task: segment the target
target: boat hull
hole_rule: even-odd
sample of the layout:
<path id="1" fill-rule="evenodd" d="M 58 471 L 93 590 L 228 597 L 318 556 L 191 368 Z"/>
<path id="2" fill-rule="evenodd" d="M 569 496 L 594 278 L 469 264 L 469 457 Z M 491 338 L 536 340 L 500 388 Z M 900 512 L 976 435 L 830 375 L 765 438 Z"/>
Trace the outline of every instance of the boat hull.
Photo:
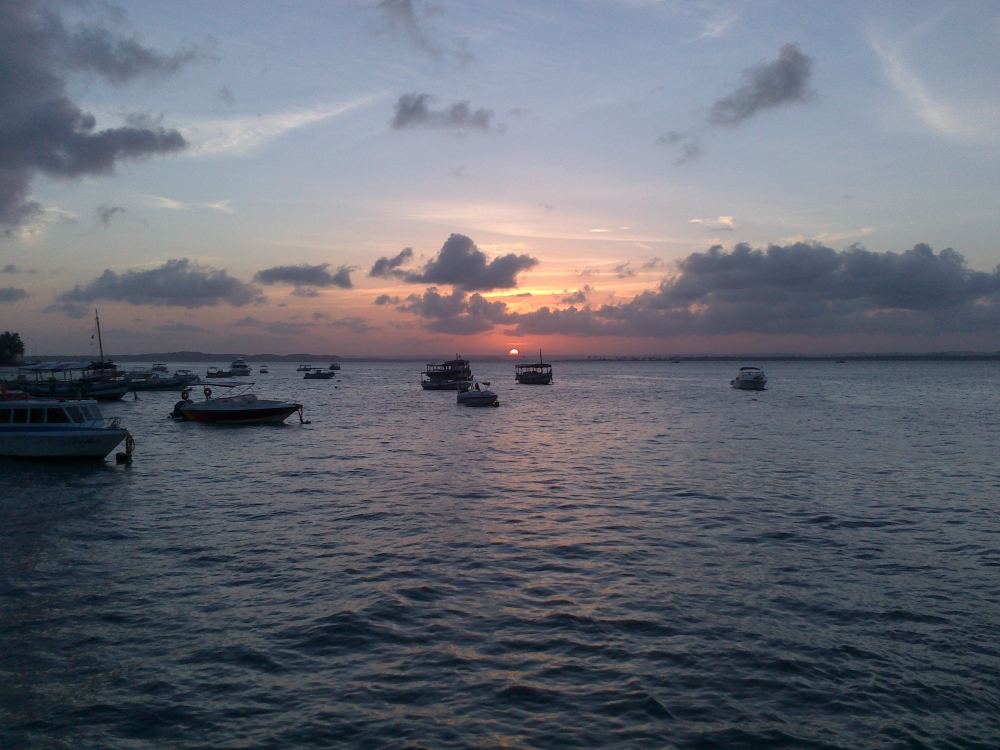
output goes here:
<path id="1" fill-rule="evenodd" d="M 421 383 L 422 388 L 426 390 L 459 390 L 463 387 L 467 387 L 473 381 L 465 380 L 423 380 Z"/>
<path id="2" fill-rule="evenodd" d="M 529 385 L 548 385 L 552 383 L 552 373 L 542 375 L 526 374 L 516 374 L 515 377 L 517 383 Z"/>
<path id="3" fill-rule="evenodd" d="M 469 391 L 458 394 L 457 401 L 458 404 L 471 407 L 491 407 L 497 405 L 498 397 L 496 394 L 490 391 L 477 392 L 473 391 Z"/>
<path id="4" fill-rule="evenodd" d="M 276 406 L 263 406 L 252 408 L 241 409 L 205 407 L 201 404 L 186 408 L 182 408 L 178 411 L 185 420 L 209 424 L 248 425 L 259 424 L 280 424 L 292 414 L 302 407 L 298 404 L 283 404 Z"/>
<path id="5" fill-rule="evenodd" d="M 732 387 L 738 389 L 745 390 L 762 391 L 766 389 L 767 380 L 751 380 L 737 378 L 731 381 Z"/>
<path id="6" fill-rule="evenodd" d="M 117 428 L 99 428 L 47 429 L 42 426 L 26 426 L 26 429 L 0 429 L 0 456 L 17 458 L 103 460 L 129 435 L 128 430 Z"/>
<path id="7" fill-rule="evenodd" d="M 103 384 L 94 386 L 84 383 L 69 385 L 56 385 L 44 384 L 40 385 L 24 384 L 19 387 L 34 398 L 77 399 L 92 399 L 103 402 L 122 400 L 132 387 L 127 383 Z"/>

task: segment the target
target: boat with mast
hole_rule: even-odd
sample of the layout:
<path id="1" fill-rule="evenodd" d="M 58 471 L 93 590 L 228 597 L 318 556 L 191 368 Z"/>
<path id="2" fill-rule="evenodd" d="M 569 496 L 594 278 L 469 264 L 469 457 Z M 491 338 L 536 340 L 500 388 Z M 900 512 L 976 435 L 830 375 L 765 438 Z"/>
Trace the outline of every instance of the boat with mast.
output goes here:
<path id="1" fill-rule="evenodd" d="M 535 385 L 548 384 L 552 383 L 552 365 L 543 362 L 541 348 L 539 351 L 539 363 L 519 364 L 515 365 L 515 379 L 517 383 Z"/>

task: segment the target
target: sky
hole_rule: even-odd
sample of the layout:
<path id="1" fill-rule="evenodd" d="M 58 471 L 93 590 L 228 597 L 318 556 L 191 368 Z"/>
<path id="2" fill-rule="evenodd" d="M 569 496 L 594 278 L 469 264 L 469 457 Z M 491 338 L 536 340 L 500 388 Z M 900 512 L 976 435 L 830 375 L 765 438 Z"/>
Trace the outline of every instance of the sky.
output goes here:
<path id="1" fill-rule="evenodd" d="M 512 347 L 558 355 L 652 355 L 968 351 L 1000 351 L 1000 84 L 1000 3 L 544 1 L 410 0 L 128 2 L 0 0 L 0 329 L 20 332 L 29 355 L 90 353 L 94 310 L 99 309 L 106 351 L 122 354 L 187 350 L 247 353 L 329 353 L 347 357 L 500 354 Z"/>

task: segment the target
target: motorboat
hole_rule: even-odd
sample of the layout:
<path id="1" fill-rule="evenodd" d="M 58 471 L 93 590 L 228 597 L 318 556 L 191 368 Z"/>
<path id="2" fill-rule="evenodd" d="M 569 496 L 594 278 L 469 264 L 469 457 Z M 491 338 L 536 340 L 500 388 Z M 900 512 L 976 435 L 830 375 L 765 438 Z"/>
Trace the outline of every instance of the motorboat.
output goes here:
<path id="1" fill-rule="evenodd" d="M 206 374 L 206 377 L 211 379 L 232 377 L 233 374 L 231 370 L 222 370 L 217 367 L 209 367 Z"/>
<path id="2" fill-rule="evenodd" d="M 477 382 L 470 386 L 459 388 L 457 395 L 457 403 L 461 405 L 470 406 L 499 406 L 498 395 L 487 388 L 491 383 L 485 381 L 481 384 Z"/>
<path id="3" fill-rule="evenodd" d="M 158 373 L 169 374 L 169 369 L 166 363 L 156 363 L 151 366 L 151 371 Z"/>
<path id="4" fill-rule="evenodd" d="M 71 399 L 90 398 L 102 401 L 120 400 L 131 388 L 130 383 L 111 365 L 88 362 L 60 362 L 32 365 L 18 368 L 17 386 L 32 397 L 41 398 L 58 398 Z"/>
<path id="5" fill-rule="evenodd" d="M 552 366 L 543 362 L 541 350 L 539 350 L 539 363 L 523 364 L 519 364 L 515 365 L 515 379 L 517 383 L 535 385 L 548 384 L 552 384 Z"/>
<path id="6" fill-rule="evenodd" d="M 337 374 L 337 372 L 333 370 L 324 370 L 319 368 L 315 368 L 305 372 L 304 375 L 304 379 L 333 379 Z"/>
<path id="7" fill-rule="evenodd" d="M 206 400 L 197 403 L 190 399 L 190 391 L 182 392 L 182 400 L 175 404 L 171 417 L 179 421 L 191 421 L 204 423 L 238 425 L 267 424 L 280 424 L 293 413 L 299 412 L 300 422 L 306 423 L 303 417 L 303 406 L 297 403 L 260 399 L 254 394 L 247 391 L 254 383 L 233 383 L 220 386 L 231 390 L 226 395 L 213 398 L 212 389 L 207 386 L 203 392 Z M 237 393 L 234 389 L 243 389 Z"/>
<path id="8" fill-rule="evenodd" d="M 258 372 L 261 374 L 268 374 L 269 370 L 268 366 L 266 364 L 259 366 Z"/>
<path id="9" fill-rule="evenodd" d="M 739 373 L 736 378 L 731 381 L 732 387 L 738 389 L 762 391 L 766 388 L 767 379 L 762 368 L 754 366 L 743 366 L 739 368 Z"/>
<path id="10" fill-rule="evenodd" d="M 243 356 L 239 356 L 231 363 L 230 370 L 230 376 L 248 376 L 252 374 L 252 370 L 247 364 Z"/>
<path id="11" fill-rule="evenodd" d="M 4 390 L 0 396 L 0 456 L 39 459 L 80 459 L 103 460 L 124 440 L 126 444 L 126 460 L 130 461 L 134 442 L 128 430 L 121 427 L 119 418 L 104 419 L 95 399 L 31 399 L 27 394 Z"/>
<path id="12" fill-rule="evenodd" d="M 331 363 L 331 364 L 328 369 L 331 370 L 340 370 L 341 368 L 340 364 L 338 363 Z"/>
<path id="13" fill-rule="evenodd" d="M 178 370 L 172 376 L 146 370 L 142 368 L 134 368 L 125 375 L 133 391 L 182 391 L 199 382 L 201 377 L 189 370 Z"/>
<path id="14" fill-rule="evenodd" d="M 297 367 L 297 371 L 302 372 L 308 371 L 313 369 L 312 365 L 305 364 L 301 364 Z"/>
<path id="15" fill-rule="evenodd" d="M 433 363 L 428 363 L 424 372 L 421 373 L 421 387 L 428 390 L 461 390 L 463 386 L 468 387 L 472 385 L 473 376 L 469 361 L 461 358 L 456 355 L 456 359 L 437 364 Z"/>

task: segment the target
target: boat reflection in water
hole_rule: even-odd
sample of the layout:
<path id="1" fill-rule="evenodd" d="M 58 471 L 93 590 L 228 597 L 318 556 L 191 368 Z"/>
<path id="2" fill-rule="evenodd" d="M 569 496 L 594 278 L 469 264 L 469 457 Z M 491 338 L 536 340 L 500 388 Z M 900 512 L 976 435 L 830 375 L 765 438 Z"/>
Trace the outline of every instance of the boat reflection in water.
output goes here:
<path id="1" fill-rule="evenodd" d="M 179 421 L 192 421 L 204 423 L 239 425 L 270 424 L 280 424 L 293 413 L 299 412 L 300 423 L 307 423 L 303 418 L 303 405 L 296 403 L 262 399 L 248 391 L 255 383 L 218 383 L 216 387 L 228 389 L 226 395 L 212 398 L 212 388 L 206 387 L 203 392 L 206 399 L 202 402 L 195 402 L 190 399 L 190 391 L 182 392 L 182 400 L 175 404 L 171 417 Z"/>

